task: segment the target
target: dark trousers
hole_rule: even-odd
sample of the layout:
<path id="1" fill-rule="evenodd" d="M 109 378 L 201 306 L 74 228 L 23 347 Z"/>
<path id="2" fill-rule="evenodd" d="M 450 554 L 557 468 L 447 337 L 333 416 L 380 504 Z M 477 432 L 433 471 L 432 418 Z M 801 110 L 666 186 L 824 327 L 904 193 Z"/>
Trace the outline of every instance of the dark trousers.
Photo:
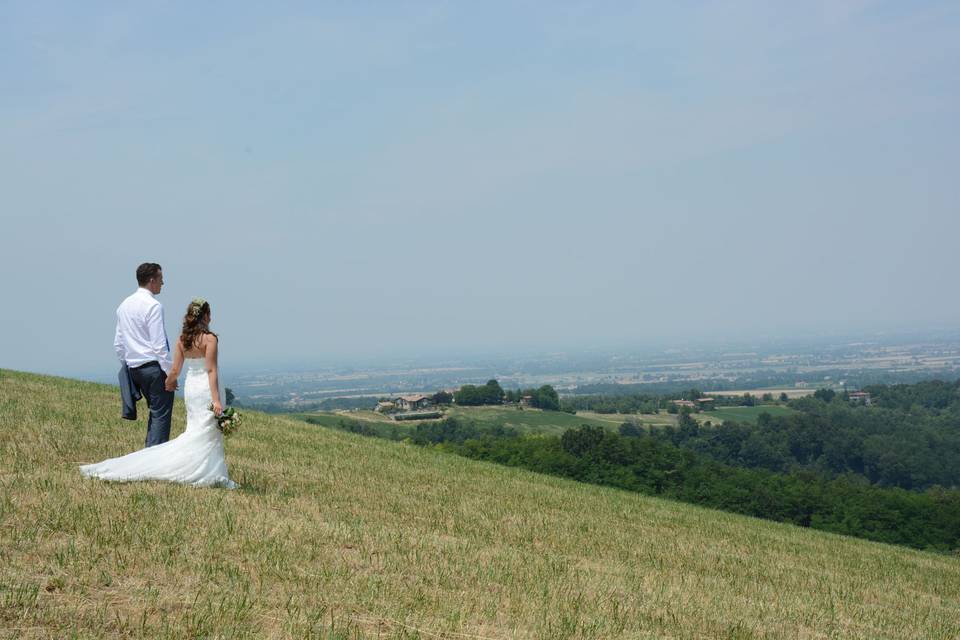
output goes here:
<path id="1" fill-rule="evenodd" d="M 149 410 L 149 414 L 145 447 L 168 442 L 169 438 L 174 400 L 174 393 L 165 390 L 166 375 L 158 363 L 152 362 L 137 368 L 130 369 L 131 378 L 146 399 Z"/>

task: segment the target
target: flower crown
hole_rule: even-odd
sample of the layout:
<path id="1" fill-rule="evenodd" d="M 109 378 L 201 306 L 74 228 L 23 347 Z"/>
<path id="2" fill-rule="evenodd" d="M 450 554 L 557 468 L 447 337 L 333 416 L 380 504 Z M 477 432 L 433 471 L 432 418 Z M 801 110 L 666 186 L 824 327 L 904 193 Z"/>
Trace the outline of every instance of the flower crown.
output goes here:
<path id="1" fill-rule="evenodd" d="M 201 315 L 203 308 L 207 303 L 205 299 L 197 297 L 199 298 L 194 298 L 191 302 L 191 315 L 194 317 L 198 317 Z"/>

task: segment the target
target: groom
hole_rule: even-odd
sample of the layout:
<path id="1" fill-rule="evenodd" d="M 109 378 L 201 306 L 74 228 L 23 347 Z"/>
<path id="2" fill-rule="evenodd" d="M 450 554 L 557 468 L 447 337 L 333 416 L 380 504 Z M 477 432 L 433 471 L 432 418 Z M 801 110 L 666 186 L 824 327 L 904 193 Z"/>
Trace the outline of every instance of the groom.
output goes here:
<path id="1" fill-rule="evenodd" d="M 139 288 L 122 302 L 116 311 L 117 321 L 114 346 L 121 363 L 127 366 L 132 383 L 146 399 L 150 412 L 145 447 L 168 442 L 174 401 L 174 393 L 165 389 L 166 376 L 172 367 L 169 344 L 164 325 L 163 307 L 155 297 L 160 292 L 163 285 L 162 267 L 155 263 L 143 263 L 137 268 L 136 275 Z"/>

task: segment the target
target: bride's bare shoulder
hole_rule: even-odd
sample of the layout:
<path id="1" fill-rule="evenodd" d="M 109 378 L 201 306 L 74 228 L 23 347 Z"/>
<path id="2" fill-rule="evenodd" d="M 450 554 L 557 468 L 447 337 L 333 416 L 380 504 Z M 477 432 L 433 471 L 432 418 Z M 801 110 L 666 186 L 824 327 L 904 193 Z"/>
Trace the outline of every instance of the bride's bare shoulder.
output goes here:
<path id="1" fill-rule="evenodd" d="M 208 333 L 203 335 L 200 347 L 204 354 L 204 355 L 209 354 L 211 349 L 216 350 L 218 345 L 218 337 L 212 333 Z"/>

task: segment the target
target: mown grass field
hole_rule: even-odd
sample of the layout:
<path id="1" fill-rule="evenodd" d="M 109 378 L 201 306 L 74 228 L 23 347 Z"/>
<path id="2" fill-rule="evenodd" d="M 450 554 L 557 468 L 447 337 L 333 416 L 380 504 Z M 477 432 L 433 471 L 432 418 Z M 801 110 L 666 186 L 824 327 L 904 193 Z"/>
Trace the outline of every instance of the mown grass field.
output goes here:
<path id="1" fill-rule="evenodd" d="M 710 421 L 714 424 L 719 424 L 725 421 L 741 422 L 755 424 L 762 413 L 767 413 L 774 417 L 797 414 L 797 411 L 789 407 L 776 405 L 760 405 L 756 406 L 720 407 L 713 410 L 692 415 L 700 422 Z"/>
<path id="2" fill-rule="evenodd" d="M 645 413 L 641 414 L 604 414 L 587 411 L 578 411 L 577 416 L 591 419 L 597 422 L 606 424 L 609 428 L 618 429 L 623 422 L 634 421 L 649 426 L 668 426 L 677 424 L 677 416 L 663 411 L 658 414 L 649 414 Z"/>
<path id="3" fill-rule="evenodd" d="M 80 478 L 77 466 L 142 447 L 145 424 L 120 421 L 117 389 L 113 387 L 0 370 L 0 637 L 9 638 L 585 638 L 954 638 L 960 636 L 960 560 L 718 512 L 473 461 L 427 449 L 330 430 L 287 418 L 249 412 L 242 431 L 227 442 L 228 463 L 242 490 L 201 489 L 161 483 L 118 484 Z M 183 406 L 177 403 L 174 434 L 184 425 Z"/>
<path id="4" fill-rule="evenodd" d="M 575 428 L 585 424 L 610 427 L 609 422 L 585 416 L 558 411 L 542 411 L 538 409 L 520 409 L 508 406 L 500 407 L 456 407 L 451 408 L 449 415 L 491 425 L 500 424 L 516 428 L 522 432 L 532 432 L 552 434 L 559 434 L 570 428 Z"/>

